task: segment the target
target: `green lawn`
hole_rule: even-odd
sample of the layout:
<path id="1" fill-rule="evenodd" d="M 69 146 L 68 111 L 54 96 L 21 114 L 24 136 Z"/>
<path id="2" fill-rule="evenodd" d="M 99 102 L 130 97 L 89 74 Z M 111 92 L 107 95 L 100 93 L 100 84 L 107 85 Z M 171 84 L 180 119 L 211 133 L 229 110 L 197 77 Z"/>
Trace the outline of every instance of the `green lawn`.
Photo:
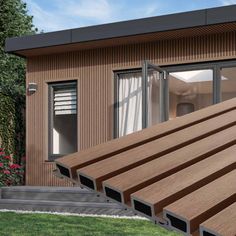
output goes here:
<path id="1" fill-rule="evenodd" d="M 102 218 L 103 217 L 89 217 L 71 216 L 67 216 L 44 214 L 19 214 L 11 212 L 0 212 L 0 236 L 24 236 L 28 235 L 37 236 L 49 236 L 53 235 L 58 236 L 102 236 L 126 236 L 130 235 L 134 236 L 176 236 L 177 234 L 173 232 L 164 229 L 148 221 L 143 220 Z"/>

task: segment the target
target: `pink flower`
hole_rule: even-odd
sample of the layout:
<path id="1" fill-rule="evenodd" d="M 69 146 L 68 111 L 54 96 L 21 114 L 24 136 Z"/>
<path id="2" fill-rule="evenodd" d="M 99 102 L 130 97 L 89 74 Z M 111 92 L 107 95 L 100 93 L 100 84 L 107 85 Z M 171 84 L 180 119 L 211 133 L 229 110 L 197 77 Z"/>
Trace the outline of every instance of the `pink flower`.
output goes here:
<path id="1" fill-rule="evenodd" d="M 5 154 L 2 150 L 0 153 L 0 155 L 4 155 Z"/>
<path id="2" fill-rule="evenodd" d="M 0 147 L 0 151 L 3 151 L 2 147 L 1 149 Z"/>
<path id="3" fill-rule="evenodd" d="M 21 166 L 17 164 L 13 164 L 9 166 L 11 167 L 9 168 L 14 169 L 21 168 Z"/>
<path id="4" fill-rule="evenodd" d="M 10 160 L 12 158 L 9 156 L 4 156 L 4 158 Z"/>
<path id="5" fill-rule="evenodd" d="M 6 174 L 10 174 L 10 171 L 8 170 L 4 170 L 3 173 Z"/>
<path id="6" fill-rule="evenodd" d="M 3 167 L 3 163 L 0 163 L 0 167 Z"/>

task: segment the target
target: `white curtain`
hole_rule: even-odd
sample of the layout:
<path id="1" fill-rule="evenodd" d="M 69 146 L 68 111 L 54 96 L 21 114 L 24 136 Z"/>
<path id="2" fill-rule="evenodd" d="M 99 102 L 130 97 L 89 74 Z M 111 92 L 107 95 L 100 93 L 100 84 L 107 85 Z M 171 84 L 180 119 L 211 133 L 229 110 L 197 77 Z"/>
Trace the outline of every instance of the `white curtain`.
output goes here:
<path id="1" fill-rule="evenodd" d="M 119 137 L 129 134 L 142 129 L 142 85 L 141 87 L 142 79 L 142 74 L 139 72 L 134 73 L 120 74 L 119 79 L 119 90 L 118 99 L 119 105 L 118 109 L 119 121 L 119 129 L 118 131 Z"/>
<path id="2" fill-rule="evenodd" d="M 160 114 L 159 109 L 160 103 L 159 105 L 160 89 L 160 76 L 159 72 L 154 71 L 150 71 L 148 74 L 148 81 L 147 85 L 148 87 L 147 92 L 148 116 L 147 114 L 148 123 L 148 127 L 156 124 L 160 122 Z"/>
<path id="3" fill-rule="evenodd" d="M 136 73 L 119 74 L 119 85 L 118 103 L 119 129 L 118 131 L 119 137 L 129 134 L 142 129 L 142 72 L 134 72 Z M 150 126 L 159 123 L 159 73 L 155 72 L 150 72 L 148 75 L 147 92 L 148 114 L 146 114 L 148 121 L 148 126 Z"/>

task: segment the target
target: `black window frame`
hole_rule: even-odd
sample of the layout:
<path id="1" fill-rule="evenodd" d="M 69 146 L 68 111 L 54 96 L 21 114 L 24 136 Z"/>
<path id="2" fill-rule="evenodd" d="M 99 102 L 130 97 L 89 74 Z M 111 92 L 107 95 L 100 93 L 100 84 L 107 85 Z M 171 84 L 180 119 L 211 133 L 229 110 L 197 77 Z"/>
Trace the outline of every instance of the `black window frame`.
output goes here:
<path id="1" fill-rule="evenodd" d="M 60 87 L 65 88 L 63 87 L 68 86 L 75 85 L 77 101 L 76 102 L 77 105 L 76 110 L 77 108 L 76 117 L 76 134 L 77 144 L 76 148 L 78 152 L 78 91 L 77 80 L 71 80 L 69 81 L 63 81 L 49 82 L 48 85 L 48 160 L 46 161 L 51 162 L 52 162 L 56 160 L 56 159 L 64 156 L 69 154 L 71 153 L 65 154 L 53 154 L 52 150 L 53 144 L 53 137 L 52 133 L 54 124 L 53 120 L 54 112 L 54 88 L 57 87 L 57 88 Z"/>

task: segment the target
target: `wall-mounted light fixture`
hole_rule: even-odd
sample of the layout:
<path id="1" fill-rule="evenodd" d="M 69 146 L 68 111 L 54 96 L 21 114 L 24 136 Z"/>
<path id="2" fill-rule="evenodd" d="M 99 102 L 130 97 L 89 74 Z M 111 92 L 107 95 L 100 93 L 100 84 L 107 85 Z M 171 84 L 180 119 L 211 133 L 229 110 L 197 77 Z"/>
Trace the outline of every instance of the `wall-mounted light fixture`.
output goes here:
<path id="1" fill-rule="evenodd" d="M 32 94 L 36 92 L 38 87 L 36 83 L 31 82 L 29 83 L 28 84 L 28 89 L 27 89 L 29 94 Z"/>

